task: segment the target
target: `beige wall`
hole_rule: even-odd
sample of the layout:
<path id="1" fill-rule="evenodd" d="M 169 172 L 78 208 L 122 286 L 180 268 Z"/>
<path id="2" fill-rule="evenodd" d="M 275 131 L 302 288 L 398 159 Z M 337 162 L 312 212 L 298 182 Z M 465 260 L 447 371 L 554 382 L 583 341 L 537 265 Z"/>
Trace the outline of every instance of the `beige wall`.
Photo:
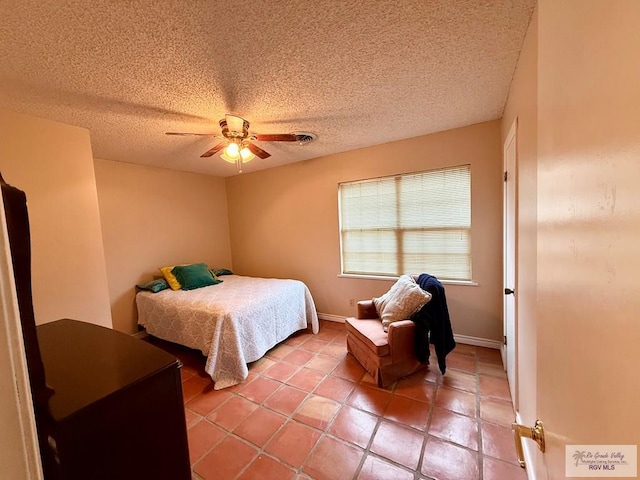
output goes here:
<path id="1" fill-rule="evenodd" d="M 537 393 L 538 411 L 548 430 L 546 461 L 550 478 L 560 478 L 564 473 L 564 444 L 639 444 L 640 364 L 640 289 L 638 280 L 640 224 L 640 71 L 637 53 L 640 49 L 640 2 L 619 0 L 608 2 L 589 0 L 559 2 L 548 0 L 539 3 L 538 154 L 538 383 Z"/>
<path id="2" fill-rule="evenodd" d="M 0 109 L 0 170 L 7 182 L 20 188 L 26 192 L 29 207 L 31 234 L 33 299 L 36 321 L 39 324 L 62 318 L 70 318 L 111 327 L 107 278 L 89 132 L 84 129 Z"/>
<path id="3" fill-rule="evenodd" d="M 231 241 L 234 266 L 236 273 L 260 276 L 289 277 L 303 280 L 310 288 L 320 313 L 342 316 L 354 315 L 356 309 L 348 304 L 350 299 L 360 300 L 380 295 L 392 285 L 391 281 L 339 278 L 340 268 L 337 191 L 339 182 L 469 163 L 472 167 L 472 226 L 473 278 L 479 286 L 445 285 L 455 334 L 499 341 L 502 334 L 502 258 L 502 159 L 499 120 L 407 140 L 344 153 L 227 179 Z"/>
<path id="4" fill-rule="evenodd" d="M 159 275 L 158 267 L 181 263 L 204 262 L 213 267 L 232 267 L 231 260 L 225 184 L 223 178 L 95 159 L 96 178 L 109 283 L 110 302 L 114 328 L 131 334 L 136 331 L 137 313 L 135 307 L 135 284 L 152 280 L 154 275 Z"/>
<path id="5" fill-rule="evenodd" d="M 512 82 L 502 121 L 502 140 L 504 144 L 509 129 L 516 118 L 518 122 L 517 135 L 517 216 L 518 220 L 516 266 L 516 296 L 518 327 L 517 335 L 518 351 L 518 378 L 524 379 L 519 386 L 519 401 L 517 407 L 525 422 L 533 424 L 536 418 L 535 384 L 536 346 L 537 325 L 536 308 L 537 213 L 537 73 L 537 10 L 533 15 Z"/>

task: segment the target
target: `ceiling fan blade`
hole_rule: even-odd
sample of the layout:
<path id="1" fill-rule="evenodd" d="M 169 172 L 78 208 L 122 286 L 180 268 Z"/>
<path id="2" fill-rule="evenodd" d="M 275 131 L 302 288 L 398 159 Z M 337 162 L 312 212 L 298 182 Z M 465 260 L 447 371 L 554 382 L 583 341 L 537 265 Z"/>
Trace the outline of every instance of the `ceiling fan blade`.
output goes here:
<path id="1" fill-rule="evenodd" d="M 290 142 L 297 141 L 297 135 L 293 134 L 256 134 L 256 140 L 269 142 L 280 141 Z"/>
<path id="2" fill-rule="evenodd" d="M 271 156 L 269 153 L 263 150 L 255 145 L 251 143 L 246 143 L 247 148 L 255 155 L 262 159 L 265 159 Z"/>
<path id="3" fill-rule="evenodd" d="M 212 133 L 198 133 L 178 132 L 166 132 L 166 135 L 185 136 L 215 136 L 218 134 Z"/>
<path id="4" fill-rule="evenodd" d="M 220 142 L 220 143 L 216 145 L 206 152 L 201 155 L 201 158 L 211 157 L 219 151 L 226 146 L 227 142 Z"/>

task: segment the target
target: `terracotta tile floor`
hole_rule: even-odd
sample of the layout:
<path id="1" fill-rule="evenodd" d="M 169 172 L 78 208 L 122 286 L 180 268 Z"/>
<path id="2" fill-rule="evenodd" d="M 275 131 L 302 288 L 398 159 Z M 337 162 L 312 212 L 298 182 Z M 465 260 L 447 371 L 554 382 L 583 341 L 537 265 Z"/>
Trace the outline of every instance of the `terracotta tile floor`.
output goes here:
<path id="1" fill-rule="evenodd" d="M 249 365 L 249 378 L 241 385 L 219 391 L 213 390 L 211 380 L 204 371 L 205 358 L 198 352 L 154 339 L 153 343 L 178 356 L 183 361 L 182 377 L 193 480 L 255 479 L 298 480 L 380 479 L 389 480 L 511 480 L 526 479 L 525 471 L 518 466 L 510 426 L 514 416 L 505 374 L 498 351 L 461 344 L 447 358 L 447 372 L 443 377 L 433 364 L 385 389 L 378 389 L 372 379 L 347 351 L 343 324 L 321 321 L 320 333 L 299 332 L 267 353 L 262 359 Z"/>

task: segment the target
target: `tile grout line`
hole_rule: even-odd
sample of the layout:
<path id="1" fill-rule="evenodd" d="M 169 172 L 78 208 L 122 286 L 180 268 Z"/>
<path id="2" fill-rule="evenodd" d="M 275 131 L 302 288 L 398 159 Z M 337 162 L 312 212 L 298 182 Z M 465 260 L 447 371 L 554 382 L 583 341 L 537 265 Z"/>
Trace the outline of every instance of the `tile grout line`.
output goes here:
<path id="1" fill-rule="evenodd" d="M 481 415 L 481 399 L 480 380 L 478 360 L 477 355 L 477 351 L 474 352 L 476 391 L 476 419 L 477 431 L 478 453 L 478 480 L 483 480 L 483 472 L 484 460 Z"/>
<path id="2" fill-rule="evenodd" d="M 214 444 L 199 457 L 191 466 L 191 471 L 192 475 L 196 475 L 201 478 L 195 471 L 195 466 L 205 459 L 209 454 L 227 438 L 232 436 L 255 449 L 257 446 L 237 435 L 232 430 L 228 430 L 210 421 L 207 417 L 227 403 L 234 397 L 238 397 L 256 404 L 258 408 L 262 407 L 265 401 L 278 391 L 281 387 L 277 389 L 268 396 L 259 404 L 238 392 L 247 386 L 236 391 L 230 392 L 231 396 L 213 409 L 205 415 L 201 417 L 201 421 L 205 421 L 212 425 L 225 431 L 225 435 L 220 440 Z M 252 458 L 236 476 L 236 478 L 249 468 L 250 465 L 263 453 L 273 459 L 284 465 L 290 465 L 278 458 L 273 456 L 264 450 L 264 445 L 268 444 L 274 437 L 284 426 L 289 421 L 293 421 L 293 416 L 298 409 L 309 397 L 312 392 L 306 392 L 307 394 L 294 411 L 287 416 L 266 406 L 263 407 L 280 415 L 285 416 L 285 420 L 281 426 L 266 440 L 263 446 L 257 448 L 258 452 L 256 456 Z M 264 372 L 256 372 L 256 378 L 259 377 L 267 378 L 283 385 L 288 385 L 285 383 L 260 374 Z M 294 468 L 295 474 L 301 474 L 301 468 Z M 244 422 L 244 420 L 234 427 L 234 429 Z M 283 359 L 275 359 L 280 362 Z M 253 382 L 254 378 L 247 385 Z M 187 408 L 186 403 L 183 407 Z M 304 391 L 302 389 L 297 390 Z"/>
<path id="3" fill-rule="evenodd" d="M 378 420 L 370 437 L 366 449 L 362 449 L 359 445 L 354 445 L 344 439 L 330 434 L 328 431 L 333 423 L 337 418 L 341 411 L 347 406 L 363 412 L 371 414 L 371 412 L 366 412 L 348 404 L 349 399 L 353 396 L 357 390 L 357 387 L 366 373 L 366 371 L 359 380 L 352 382 L 344 378 L 335 376 L 337 378 L 353 383 L 354 387 L 351 391 L 345 398 L 324 431 L 321 438 L 327 437 L 335 439 L 350 446 L 352 446 L 363 452 L 362 457 L 358 465 L 352 478 L 355 479 L 359 474 L 368 454 L 370 445 L 372 442 L 378 427 L 382 419 L 382 416 L 378 416 Z M 332 374 L 341 362 L 339 364 L 332 368 L 330 372 L 326 373 L 325 379 Z M 316 448 L 320 440 L 320 438 L 305 460 L 305 464 L 312 452 Z M 320 382 L 314 391 L 318 388 L 321 382 Z M 348 356 L 348 353 L 342 360 Z"/>
<path id="4" fill-rule="evenodd" d="M 436 401 L 439 390 L 441 385 L 436 382 L 435 387 L 433 391 L 433 397 L 430 403 L 429 412 L 427 418 L 427 424 L 425 428 L 424 437 L 421 449 L 420 454 L 418 465 L 416 469 L 416 474 L 414 478 L 422 475 L 422 468 L 428 440 L 428 433 L 430 428 Z M 425 477 L 428 476 L 424 473 Z"/>
<path id="5" fill-rule="evenodd" d="M 355 448 L 363 453 L 362 457 L 354 473 L 353 478 L 357 478 L 368 455 L 369 451 L 369 447 L 372 442 L 378 427 L 383 417 L 378 415 L 378 420 L 375 428 L 371 435 L 366 449 L 362 449 L 359 445 L 355 445 L 346 440 L 331 434 L 329 430 L 341 412 L 346 406 L 370 414 L 370 413 L 348 404 L 349 399 L 356 393 L 357 387 L 365 376 L 366 371 L 359 380 L 352 381 L 332 374 L 349 354 L 343 356 L 339 363 L 325 373 L 323 380 L 319 382 L 313 390 L 315 395 L 323 396 L 315 393 L 322 383 L 330 376 L 355 384 L 354 386 L 346 397 L 340 403 L 331 398 L 329 399 L 335 401 L 340 405 L 325 428 L 322 432 L 320 437 L 305 459 L 303 465 L 308 461 L 322 438 L 330 438 L 344 444 Z M 328 343 L 332 344 L 337 337 L 337 335 Z M 301 471 L 300 474 L 307 474 Z"/>
<path id="6" fill-rule="evenodd" d="M 236 478 L 242 474 L 253 462 L 259 455 L 264 454 L 275 460 L 279 463 L 292 468 L 296 474 L 302 474 L 301 467 L 296 467 L 271 454 L 264 449 L 264 446 L 271 442 L 278 432 L 280 432 L 289 421 L 298 422 L 292 418 L 300 407 L 310 396 L 312 392 L 306 392 L 307 394 L 297 407 L 288 416 L 263 404 L 281 388 L 279 388 L 267 397 L 259 404 L 238 392 L 232 392 L 232 397 L 226 400 L 211 411 L 209 415 L 228 402 L 235 396 L 251 402 L 255 404 L 260 408 L 265 408 L 286 418 L 282 424 L 264 443 L 261 448 L 256 445 L 234 433 L 235 428 L 239 427 L 246 419 L 246 418 L 231 430 L 225 430 L 226 434 L 222 439 L 209 449 L 206 453 L 201 456 L 196 464 L 201 461 L 226 438 L 231 436 L 258 450 L 257 455 L 237 474 Z M 214 423 L 210 422 L 205 416 L 203 419 L 219 428 L 223 428 Z M 310 428 L 315 428 L 305 424 L 304 425 Z M 288 385 L 283 382 L 278 382 L 284 385 Z M 301 388 L 296 390 L 304 391 Z M 256 376 L 261 376 L 259 372 Z"/>
<path id="7" fill-rule="evenodd" d="M 306 393 L 305 397 L 300 402 L 288 416 L 263 404 L 276 393 L 282 386 L 279 387 L 260 403 L 258 407 L 262 407 L 279 414 L 285 416 L 285 420 L 279 428 L 264 442 L 263 446 L 258 448 L 260 451 L 273 458 L 283 465 L 292 467 L 296 475 L 301 475 L 305 473 L 301 470 L 305 464 L 309 456 L 314 449 L 321 436 L 317 441 L 313 448 L 310 450 L 302 461 L 300 466 L 297 467 L 286 462 L 282 459 L 274 456 L 265 451 L 264 447 L 271 442 L 280 431 L 282 431 L 287 423 L 292 422 L 300 423 L 307 427 L 311 428 L 315 430 L 320 430 L 298 421 L 294 419 L 294 415 L 298 412 L 302 405 L 311 397 L 313 390 L 309 391 L 290 385 L 284 381 L 272 379 L 282 384 Z M 292 375 L 288 377 L 287 381 L 304 368 L 304 364 Z M 271 378 L 261 374 L 265 372 L 257 372 L 257 377 Z M 241 397 L 253 402 L 253 400 L 251 400 L 246 397 L 242 396 L 240 392 L 235 392 Z M 250 465 L 249 462 L 243 471 L 247 469 Z M 318 352 L 314 352 L 314 356 L 311 358 L 315 358 Z M 283 357 L 276 360 L 280 361 L 284 361 Z M 242 474 L 241 471 L 236 477 L 236 478 Z M 301 346 L 299 345 L 293 349 L 296 349 Z"/>
<path id="8" fill-rule="evenodd" d="M 316 449 L 321 438 L 329 437 L 363 451 L 363 457 L 356 471 L 356 477 L 359 472 L 368 454 L 372 454 L 379 458 L 383 458 L 387 461 L 398 466 L 403 469 L 410 470 L 407 466 L 399 464 L 392 460 L 385 457 L 381 457 L 373 452 L 370 452 L 370 447 L 377 431 L 382 422 L 385 420 L 384 415 L 376 415 L 366 410 L 348 404 L 348 400 L 355 394 L 358 388 L 354 388 L 340 405 L 340 407 L 327 425 L 326 429 L 322 430 L 295 419 L 294 416 L 305 402 L 313 395 L 319 395 L 314 393 L 320 385 L 337 368 L 337 364 L 329 373 L 325 373 L 323 380 L 319 382 L 313 390 L 309 392 L 298 387 L 289 385 L 285 382 L 263 375 L 264 372 L 257 372 L 256 377 L 264 377 L 295 389 L 306 393 L 306 395 L 293 412 L 287 416 L 276 410 L 264 404 L 268 399 L 278 391 L 280 387 L 266 398 L 261 404 L 255 404 L 281 415 L 285 416 L 285 420 L 281 426 L 273 433 L 265 443 L 265 445 L 271 441 L 287 422 L 294 422 L 315 430 L 320 433 L 320 437 L 304 459 L 301 466 L 297 468 L 265 451 L 263 447 L 258 447 L 259 451 L 258 455 L 263 453 L 276 460 L 283 465 L 290 466 L 294 469 L 297 474 L 302 474 L 307 475 L 302 468 L 309 459 L 315 449 Z M 366 449 L 362 449 L 359 445 L 353 445 L 344 439 L 335 436 L 329 433 L 328 430 L 337 417 L 339 413 L 345 405 L 361 412 L 376 416 L 378 419 L 375 428 L 371 435 Z M 254 447 L 254 444 L 234 433 L 233 430 L 229 431 L 208 420 L 207 416 L 231 400 L 231 396 L 206 415 L 201 418 L 212 425 L 222 428 L 227 432 L 225 436 L 208 450 L 200 456 L 196 464 L 200 462 L 228 436 L 232 436 Z M 366 371 L 361 378 L 354 383 L 354 387 L 360 386 L 372 388 L 377 388 L 361 383 L 366 374 Z M 240 393 L 241 389 L 232 393 L 232 396 L 236 396 L 251 402 L 257 403 Z M 415 430 L 415 428 L 392 420 L 387 420 L 396 425 Z M 393 395 L 397 386 L 397 382 L 394 382 L 394 387 L 391 393 Z M 240 475 L 251 465 L 249 464 L 237 475 Z M 286 361 L 283 359 L 278 359 L 278 361 Z M 388 406 L 388 402 L 384 409 L 386 410 Z M 417 469 L 412 472 L 417 474 Z M 346 380 L 340 377 L 334 377 L 344 380 Z M 430 412 L 432 407 L 430 404 Z M 237 428 L 240 424 L 233 428 Z"/>
<path id="9" fill-rule="evenodd" d="M 236 478 L 242 475 L 263 454 L 289 469 L 296 475 L 306 478 L 312 478 L 302 470 L 325 437 L 355 449 L 363 454 L 355 469 L 353 479 L 360 474 L 368 457 L 376 458 L 413 474 L 414 480 L 430 478 L 421 473 L 437 397 L 444 385 L 440 378 L 433 382 L 424 380 L 425 383 L 434 384 L 424 431 L 407 423 L 385 418 L 385 414 L 394 398 L 404 398 L 422 402 L 416 398 L 398 393 L 398 381 L 394 382 L 390 390 L 381 389 L 390 394 L 381 414 L 376 414 L 348 403 L 361 388 L 379 389 L 365 380 L 366 372 L 357 380 L 350 376 L 348 368 L 342 372 L 345 376 L 333 375 L 337 368 L 349 357 L 348 353 L 340 356 L 321 351 L 329 345 L 339 345 L 344 348 L 343 339 L 336 333 L 327 341 L 328 334 L 321 339 L 315 339 L 327 345 L 314 351 L 305 349 L 303 344 L 315 338 L 315 335 L 294 345 L 285 344 L 291 347 L 291 351 L 279 358 L 265 355 L 273 364 L 261 371 L 255 372 L 255 376 L 247 385 L 259 378 L 267 379 L 280 385 L 259 403 L 239 393 L 246 387 L 230 392 L 231 396 L 218 405 L 205 415 L 190 411 L 199 418 L 192 428 L 203 420 L 225 431 L 224 436 L 200 456 L 190 469 L 195 480 L 207 480 L 195 472 L 193 468 L 207 456 L 228 437 L 232 437 L 256 450 L 256 455 L 237 473 Z M 259 447 L 235 433 L 220 426 L 207 419 L 207 416 L 224 405 L 234 397 L 241 398 L 278 415 L 284 417 L 282 424 Z M 375 437 L 384 421 L 420 433 L 423 438 L 416 468 L 414 469 L 371 451 Z M 269 453 L 264 449 L 290 421 L 318 432 L 319 436 L 312 448 L 307 451 L 300 467 L 295 467 L 280 458 Z M 330 430 L 345 407 L 376 417 L 376 423 L 369 437 L 365 448 L 331 433 Z M 322 429 L 293 418 L 313 395 L 326 398 L 337 404 L 337 408 Z M 484 459 L 482 435 L 479 352 L 474 348 L 473 355 L 474 362 L 475 406 L 478 448 L 477 452 L 478 480 L 482 480 Z M 284 386 L 306 393 L 293 411 L 287 415 L 264 404 Z M 340 401 L 317 393 L 321 385 L 331 377 L 352 384 L 350 392 Z M 304 368 L 308 368 L 323 375 L 310 391 L 287 383 L 291 378 Z M 298 369 L 283 380 L 269 377 L 266 373 L 269 369 L 280 362 Z M 320 355 L 336 359 L 337 363 L 328 370 L 305 367 Z M 297 351 L 303 351 L 313 355 L 302 365 L 285 360 L 285 357 Z M 441 439 L 447 443 L 473 451 L 463 445 Z M 472 373 L 461 367 L 452 369 L 463 373 Z M 500 377 L 487 371 L 488 376 Z M 486 365 L 493 365 L 492 361 L 486 361 Z M 191 401 L 204 392 L 194 395 Z M 233 428 L 238 428 L 247 418 Z M 328 329 L 338 333 L 338 329 Z M 184 408 L 191 410 L 185 403 Z M 450 387 L 457 391 L 457 387 Z"/>
<path id="10" fill-rule="evenodd" d="M 349 394 L 328 423 L 326 429 L 323 430 L 299 421 L 294 418 L 295 414 L 299 411 L 303 404 L 313 395 L 321 396 L 323 398 L 329 398 L 314 393 L 320 385 L 337 367 L 337 364 L 328 372 L 324 372 L 324 377 L 311 391 L 307 391 L 298 387 L 290 385 L 286 382 L 295 375 L 295 373 L 290 376 L 284 381 L 263 375 L 267 370 L 260 372 L 256 372 L 256 377 L 263 377 L 277 382 L 282 385 L 268 396 L 259 404 L 240 393 L 241 389 L 231 394 L 257 404 L 259 409 L 261 407 L 285 417 L 285 421 L 282 424 L 264 443 L 262 447 L 258 447 L 258 456 L 263 453 L 281 464 L 292 468 L 297 475 L 307 475 L 303 470 L 304 465 L 306 464 L 313 452 L 317 447 L 320 439 L 326 436 L 336 439 L 348 444 L 348 442 L 328 434 L 327 430 L 335 419 L 342 408 L 350 397 L 355 391 L 355 387 Z M 309 451 L 302 462 L 300 467 L 296 467 L 284 461 L 280 458 L 274 456 L 265 450 L 264 447 L 273 440 L 276 435 L 281 431 L 288 422 L 295 422 L 319 432 L 320 436 L 314 445 Z M 284 385 L 306 393 L 306 395 L 300 402 L 296 408 L 288 415 L 286 415 L 266 405 L 265 402 L 275 394 Z M 254 448 L 258 446 L 236 434 L 232 430 L 227 432 L 224 438 L 231 436 L 240 440 Z M 298 372 L 321 352 L 311 352 L 302 348 L 302 350 L 315 354 L 303 366 L 295 365 L 299 367 Z M 222 440 L 218 442 L 209 450 L 199 458 L 198 463 L 212 450 L 221 443 Z M 236 478 L 246 471 L 255 459 L 254 457 L 251 462 L 246 465 L 238 474 Z M 212 410 L 209 414 L 221 407 L 229 401 L 231 397 Z M 281 361 L 291 365 L 294 365 L 286 361 L 284 358 L 276 358 L 277 363 Z M 305 341 L 293 348 L 294 350 L 300 347 Z M 234 429 L 240 425 L 239 423 Z"/>
<path id="11" fill-rule="evenodd" d="M 377 419 L 376 424 L 368 440 L 366 448 L 364 449 L 364 453 L 356 469 L 355 473 L 353 477 L 355 480 L 360 473 L 363 466 L 365 462 L 368 457 L 369 453 L 373 453 L 370 449 L 373 443 L 373 441 L 384 418 L 384 411 L 382 415 L 376 415 Z M 355 388 L 349 398 L 356 390 Z M 345 400 L 345 406 L 346 404 L 347 400 Z M 384 407 L 386 409 L 388 405 Z M 358 409 L 360 411 L 364 410 Z M 366 413 L 371 413 L 370 411 Z M 358 407 L 351 407 L 354 408 Z"/>
<path id="12" fill-rule="evenodd" d="M 301 467 L 296 470 L 298 474 L 307 474 L 301 470 L 312 455 L 314 450 L 318 448 L 318 444 L 322 438 L 330 438 L 360 450 L 363 454 L 362 458 L 354 474 L 354 479 L 359 474 L 364 463 L 369 454 L 371 454 L 395 465 L 402 469 L 416 474 L 418 470 L 412 470 L 405 466 L 385 457 L 381 457 L 374 452 L 369 451 L 377 431 L 382 422 L 385 420 L 384 415 L 376 415 L 366 410 L 348 404 L 349 399 L 354 395 L 357 390 L 357 386 L 367 387 L 376 389 L 380 389 L 379 387 L 371 386 L 361 382 L 366 376 L 366 372 L 356 381 L 352 382 L 343 378 L 331 375 L 339 364 L 332 368 L 329 372 L 324 373 L 324 377 L 311 392 L 307 392 L 307 396 L 300 403 L 288 420 L 301 424 L 319 431 L 321 435 L 313 447 L 306 456 Z M 316 395 L 324 398 L 328 398 L 316 393 L 322 382 L 328 378 L 329 376 L 354 383 L 354 387 L 344 400 L 340 402 L 330 398 L 329 399 L 341 405 L 329 421 L 324 431 L 295 419 L 293 417 L 305 401 L 309 399 L 311 395 Z M 365 449 L 346 440 L 332 434 L 328 431 L 340 412 L 346 406 L 361 412 L 372 415 L 377 417 L 376 425 L 369 439 L 368 445 Z M 394 382 L 392 390 L 390 392 L 390 397 L 389 401 L 385 407 L 386 410 L 397 387 L 397 382 Z M 393 424 L 414 430 L 419 430 L 399 422 L 387 420 Z M 280 459 L 277 459 L 283 464 L 290 465 Z M 269 441 L 271 441 L 277 432 L 270 437 Z M 284 385 L 288 383 L 277 380 Z M 265 372 L 258 372 L 257 375 L 261 375 Z M 277 360 L 287 362 L 283 358 Z M 284 424 L 278 430 L 283 429 Z M 381 390 L 387 392 L 386 388 Z M 264 408 L 271 408 L 265 405 Z M 317 355 L 322 352 L 316 352 Z M 302 389 L 292 386 L 293 388 Z M 311 361 L 310 359 L 305 365 Z M 302 344 L 297 346 L 301 347 Z"/>

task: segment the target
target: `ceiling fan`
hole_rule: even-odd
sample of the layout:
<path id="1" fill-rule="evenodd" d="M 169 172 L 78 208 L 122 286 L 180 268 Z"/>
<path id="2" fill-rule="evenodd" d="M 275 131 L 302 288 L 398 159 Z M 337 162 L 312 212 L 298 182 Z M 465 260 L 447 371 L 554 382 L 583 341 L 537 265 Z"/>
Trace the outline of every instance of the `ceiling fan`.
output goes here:
<path id="1" fill-rule="evenodd" d="M 306 132 L 296 132 L 285 134 L 249 134 L 249 122 L 241 117 L 227 114 L 219 122 L 221 129 L 221 136 L 216 134 L 198 133 L 166 132 L 167 135 L 192 136 L 212 136 L 223 140 L 201 155 L 203 158 L 212 156 L 222 150 L 221 158 L 230 163 L 235 163 L 238 168 L 238 172 L 242 174 L 242 164 L 250 161 L 256 156 L 262 159 L 269 158 L 270 154 L 253 143 L 253 141 L 270 142 L 296 142 L 300 145 L 306 144 L 317 138 L 314 134 Z"/>

